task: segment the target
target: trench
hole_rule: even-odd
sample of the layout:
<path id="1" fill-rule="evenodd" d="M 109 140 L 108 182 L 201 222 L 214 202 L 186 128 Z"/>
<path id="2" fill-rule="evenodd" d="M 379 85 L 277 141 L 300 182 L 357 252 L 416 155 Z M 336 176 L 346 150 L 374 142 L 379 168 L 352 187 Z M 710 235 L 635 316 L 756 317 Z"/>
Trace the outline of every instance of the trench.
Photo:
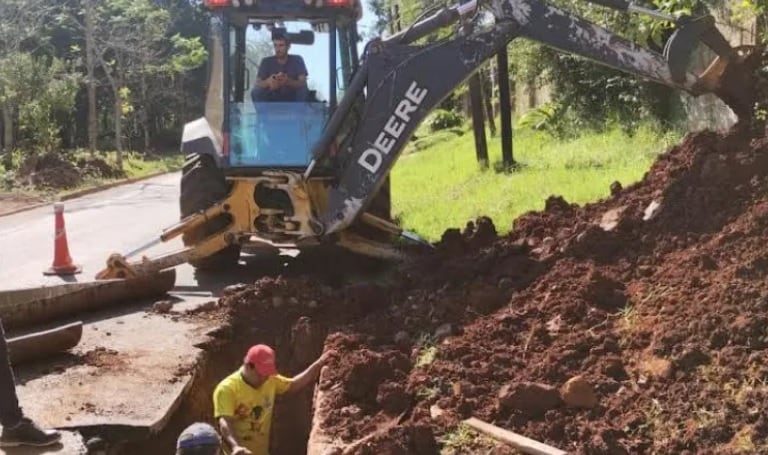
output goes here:
<path id="1" fill-rule="evenodd" d="M 321 355 L 328 332 L 335 324 L 334 317 L 319 313 L 313 318 L 305 315 L 303 311 L 288 309 L 267 310 L 252 327 L 244 327 L 245 321 L 253 314 L 224 321 L 207 342 L 202 345 L 191 383 L 176 409 L 159 432 L 151 435 L 133 433 L 116 429 L 92 429 L 82 432 L 85 440 L 95 437 L 108 441 L 109 455 L 136 454 L 162 454 L 175 453 L 175 445 L 179 434 L 189 425 L 195 422 L 208 422 L 216 427 L 213 417 L 212 393 L 217 384 L 241 365 L 244 353 L 254 344 L 264 343 L 273 347 L 276 353 L 278 370 L 282 375 L 293 376 L 301 372 Z M 270 455 L 307 454 L 309 437 L 312 427 L 314 391 L 316 383 L 303 391 L 288 397 L 277 397 L 271 430 Z M 316 279 L 332 288 L 341 289 L 352 281 L 365 281 L 377 276 L 381 270 L 380 263 L 370 267 L 353 265 L 356 274 L 352 278 L 348 268 L 336 268 L 333 273 L 320 275 Z M 303 262 L 296 266 L 302 270 L 307 264 Z M 340 278 L 341 273 L 347 273 L 344 279 Z"/>
<path id="2" fill-rule="evenodd" d="M 185 427 L 195 422 L 207 422 L 214 425 L 212 401 L 212 392 L 219 381 L 238 368 L 241 363 L 243 355 L 251 344 L 264 343 L 273 346 L 277 353 L 279 370 L 282 374 L 293 375 L 300 372 L 321 354 L 323 345 L 321 340 L 311 344 L 311 340 L 299 339 L 292 343 L 291 337 L 267 336 L 251 339 L 249 342 L 229 340 L 218 346 L 208 347 L 200 356 L 191 385 L 179 406 L 163 429 L 156 435 L 119 444 L 112 453 L 119 454 L 132 454 L 143 453 L 147 454 L 174 453 L 176 440 Z M 312 418 L 313 386 L 298 394 L 287 398 L 278 397 L 272 426 L 271 455 L 306 453 Z"/>

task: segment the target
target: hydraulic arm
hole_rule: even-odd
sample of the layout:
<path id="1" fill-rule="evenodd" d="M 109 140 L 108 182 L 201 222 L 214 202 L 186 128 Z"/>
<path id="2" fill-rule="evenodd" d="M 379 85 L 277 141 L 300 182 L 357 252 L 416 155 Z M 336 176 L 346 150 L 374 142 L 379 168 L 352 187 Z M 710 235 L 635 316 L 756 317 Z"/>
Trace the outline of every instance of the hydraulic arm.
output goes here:
<path id="1" fill-rule="evenodd" d="M 327 208 L 317 215 L 316 234 L 325 235 L 345 229 L 364 211 L 391 169 L 412 133 L 429 112 L 484 63 L 518 37 L 533 39 L 561 51 L 582 56 L 601 64 L 697 95 L 714 93 L 726 102 L 739 116 L 748 114 L 752 105 L 749 74 L 739 66 L 746 57 L 733 49 L 715 27 L 711 17 L 681 19 L 676 21 L 678 28 L 668 42 L 663 54 L 645 48 L 588 21 L 540 0 L 490 0 L 486 6 L 495 19 L 495 24 L 482 30 L 471 30 L 469 16 L 479 12 L 477 1 L 445 9 L 386 39 L 369 42 L 363 62 L 314 150 L 315 160 L 332 160 L 340 170 L 336 184 L 329 191 Z M 701 74 L 695 74 L 687 68 L 694 50 L 700 43 L 709 47 L 717 57 Z M 446 26 L 459 23 L 458 36 L 423 45 L 412 43 Z M 644 9 L 620 0 L 593 0 L 598 4 L 631 12 L 648 13 Z M 658 12 L 652 12 L 659 19 L 675 19 Z M 367 92 L 364 105 L 360 103 L 365 88 Z M 309 176 L 314 168 L 314 161 L 305 174 Z M 350 115 L 357 109 L 362 109 L 362 115 Z M 327 150 L 338 150 L 331 158 Z M 358 125 L 355 118 L 363 119 Z"/>
<path id="2" fill-rule="evenodd" d="M 158 239 L 124 256 L 117 254 L 110 256 L 107 267 L 96 276 L 101 279 L 142 277 L 183 263 L 205 259 L 232 245 L 255 243 L 301 247 L 330 241 L 358 253 L 379 257 L 399 258 L 407 256 L 388 242 L 373 239 L 368 228 L 416 241 L 420 240 L 387 220 L 374 216 L 371 204 L 411 135 L 424 118 L 446 97 L 485 62 L 505 48 L 511 40 L 522 37 L 694 95 L 713 93 L 727 103 L 739 117 L 750 117 L 754 82 L 746 61 L 758 53 L 732 48 L 715 27 L 711 16 L 677 18 L 639 7 L 623 0 L 589 0 L 593 3 L 633 13 L 646 14 L 675 23 L 677 27 L 662 52 L 655 52 L 541 0 L 483 0 L 471 0 L 453 7 L 442 9 L 389 38 L 369 41 L 361 66 L 357 69 L 313 150 L 314 160 L 303 173 L 274 170 L 254 177 L 234 176 L 228 195 L 206 209 L 189 216 L 165 231 Z M 184 250 L 152 259 L 127 260 L 150 246 L 193 231 L 224 215 L 231 220 L 227 225 L 191 243 Z M 701 72 L 689 69 L 693 53 L 701 45 L 708 47 L 716 57 Z M 263 187 L 283 196 L 280 204 L 256 200 L 257 188 Z M 425 44 L 416 44 L 420 39 L 452 26 L 456 32 Z M 492 21 L 480 28 L 478 18 L 493 17 Z"/>

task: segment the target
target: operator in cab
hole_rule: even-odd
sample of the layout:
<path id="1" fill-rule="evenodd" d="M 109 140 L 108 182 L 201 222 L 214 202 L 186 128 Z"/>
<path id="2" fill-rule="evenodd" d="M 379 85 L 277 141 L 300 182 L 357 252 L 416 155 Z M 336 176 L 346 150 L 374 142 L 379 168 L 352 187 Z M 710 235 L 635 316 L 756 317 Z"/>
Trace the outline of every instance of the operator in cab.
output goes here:
<path id="1" fill-rule="evenodd" d="M 275 55 L 261 59 L 256 84 L 251 94 L 253 102 L 276 101 L 283 102 L 306 101 L 308 96 L 307 81 L 307 69 L 301 56 L 289 54 L 290 44 L 286 36 L 280 33 L 273 33 L 272 39 Z"/>

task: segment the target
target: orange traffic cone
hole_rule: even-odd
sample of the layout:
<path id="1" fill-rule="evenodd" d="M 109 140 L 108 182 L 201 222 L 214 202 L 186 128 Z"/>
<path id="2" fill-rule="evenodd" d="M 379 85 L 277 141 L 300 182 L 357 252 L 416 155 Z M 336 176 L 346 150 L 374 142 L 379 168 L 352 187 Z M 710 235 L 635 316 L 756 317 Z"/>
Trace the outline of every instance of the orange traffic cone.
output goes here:
<path id="1" fill-rule="evenodd" d="M 54 204 L 55 222 L 54 258 L 52 266 L 43 272 L 46 275 L 73 275 L 81 272 L 81 267 L 74 264 L 70 256 L 67 239 L 63 214 L 64 210 L 64 204 L 59 202 Z"/>

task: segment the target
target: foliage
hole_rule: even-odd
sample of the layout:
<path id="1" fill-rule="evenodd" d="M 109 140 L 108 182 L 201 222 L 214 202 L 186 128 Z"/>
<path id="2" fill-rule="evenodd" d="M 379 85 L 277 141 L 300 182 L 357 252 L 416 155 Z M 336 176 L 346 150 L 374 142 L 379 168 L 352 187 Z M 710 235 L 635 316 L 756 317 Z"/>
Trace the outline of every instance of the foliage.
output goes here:
<path id="1" fill-rule="evenodd" d="M 129 123 L 120 136 L 130 141 L 137 136 L 153 137 L 170 130 L 178 131 L 182 123 L 202 114 L 206 53 L 204 43 L 208 36 L 207 21 L 201 2 L 184 0 L 74 0 L 63 2 L 44 0 L 3 0 L 0 4 L 0 112 L 0 149 L 5 165 L 12 159 L 10 151 L 18 147 L 32 152 L 87 144 L 86 61 L 86 11 L 92 6 L 92 14 L 97 68 L 94 77 L 101 137 L 107 139 L 117 131 L 116 121 Z M 112 116 L 114 104 L 120 105 L 118 120 Z"/>
<path id="2" fill-rule="evenodd" d="M 428 119 L 428 123 L 431 131 L 434 132 L 454 127 L 461 126 L 465 119 L 464 119 L 462 115 L 456 112 L 443 109 L 436 109 L 430 115 Z"/>
<path id="3" fill-rule="evenodd" d="M 391 19 L 389 16 L 388 8 L 389 6 L 387 0 L 363 0 L 368 2 L 369 7 L 373 13 L 375 20 L 370 30 L 366 30 L 361 32 L 364 37 L 370 39 L 382 35 Z"/>
<path id="4" fill-rule="evenodd" d="M 74 107 L 75 98 L 81 78 L 76 72 L 72 71 L 70 64 L 58 58 L 37 57 L 29 53 L 17 52 L 0 58 L 0 105 L 17 107 L 19 128 L 27 145 L 33 148 L 48 151 L 55 149 L 60 145 L 59 134 L 62 127 L 54 121 L 55 114 L 69 114 Z"/>

